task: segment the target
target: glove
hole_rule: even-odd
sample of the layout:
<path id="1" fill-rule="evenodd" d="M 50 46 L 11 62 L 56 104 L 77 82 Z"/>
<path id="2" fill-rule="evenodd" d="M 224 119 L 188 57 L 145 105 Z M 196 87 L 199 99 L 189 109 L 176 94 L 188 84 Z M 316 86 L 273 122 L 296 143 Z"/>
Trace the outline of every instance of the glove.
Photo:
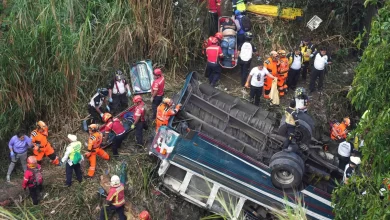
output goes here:
<path id="1" fill-rule="evenodd" d="M 127 96 L 130 97 L 131 95 L 131 93 L 129 89 L 127 92 Z"/>
<path id="2" fill-rule="evenodd" d="M 110 108 L 107 104 L 106 108 L 108 112 L 109 111 L 110 113 Z"/>
<path id="3" fill-rule="evenodd" d="M 134 129 L 135 128 L 135 124 L 132 124 L 131 127 L 131 129 Z"/>
<path id="4" fill-rule="evenodd" d="M 102 113 L 100 115 L 103 119 L 103 113 Z"/>
<path id="5" fill-rule="evenodd" d="M 108 97 L 110 98 L 108 99 L 111 104 L 113 101 L 112 97 Z"/>
<path id="6" fill-rule="evenodd" d="M 15 154 L 12 150 L 10 153 L 10 157 L 14 157 L 15 155 Z"/>

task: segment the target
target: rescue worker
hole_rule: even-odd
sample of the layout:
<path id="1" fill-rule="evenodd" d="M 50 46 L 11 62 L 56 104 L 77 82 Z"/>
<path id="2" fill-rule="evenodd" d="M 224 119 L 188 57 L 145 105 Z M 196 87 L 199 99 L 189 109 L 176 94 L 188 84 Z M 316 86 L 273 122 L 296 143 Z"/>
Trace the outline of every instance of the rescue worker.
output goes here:
<path id="1" fill-rule="evenodd" d="M 131 96 L 131 93 L 129 85 L 127 81 L 124 77 L 123 72 L 119 70 L 117 70 L 115 74 L 115 78 L 110 82 L 108 86 L 110 107 L 111 107 L 112 113 L 115 115 L 119 113 L 128 107 L 128 98 L 126 98 Z"/>
<path id="2" fill-rule="evenodd" d="M 88 111 L 92 118 L 92 123 L 98 123 L 102 122 L 101 118 L 103 117 L 104 110 L 102 109 L 102 105 L 105 104 L 106 106 L 107 111 L 110 111 L 110 107 L 108 105 L 106 98 L 108 96 L 109 92 L 106 88 L 101 88 L 97 90 L 97 91 L 91 99 L 88 105 Z"/>
<path id="3" fill-rule="evenodd" d="M 338 149 L 339 169 L 344 170 L 346 166 L 349 162 L 350 157 L 352 152 L 353 152 L 353 145 L 349 142 L 344 139 L 343 139 L 341 143 L 339 144 Z"/>
<path id="4" fill-rule="evenodd" d="M 27 150 L 33 146 L 31 140 L 32 139 L 27 136 L 26 136 L 24 131 L 19 131 L 18 133 L 11 138 L 8 144 L 10 152 L 11 163 L 10 163 L 7 174 L 6 179 L 7 182 L 10 182 L 10 176 L 14 168 L 17 161 L 20 160 L 23 170 L 26 171 L 27 167 L 26 163 L 27 157 Z"/>
<path id="5" fill-rule="evenodd" d="M 343 123 L 336 122 L 332 124 L 331 129 L 331 139 L 337 141 L 342 140 L 347 138 L 348 132 L 347 128 L 350 126 L 350 119 L 347 117 L 345 117 L 342 122 Z"/>
<path id="6" fill-rule="evenodd" d="M 143 211 L 139 214 L 139 220 L 151 220 L 151 219 L 150 215 L 148 211 L 145 210 Z"/>
<path id="7" fill-rule="evenodd" d="M 313 45 L 308 37 L 300 42 L 300 49 L 302 56 L 303 54 L 302 72 L 302 77 L 303 81 L 306 81 L 308 70 L 309 72 L 310 62 L 310 55 L 316 51 L 314 44 Z"/>
<path id="8" fill-rule="evenodd" d="M 80 184 L 82 181 L 82 174 L 80 162 L 84 159 L 83 158 L 81 154 L 81 149 L 82 145 L 80 141 L 77 141 L 77 137 L 76 135 L 68 134 L 68 139 L 70 143 L 67 147 L 64 155 L 62 159 L 62 163 L 66 163 L 66 186 L 70 187 L 72 183 L 72 179 L 73 169 L 75 173 L 78 181 Z"/>
<path id="9" fill-rule="evenodd" d="M 243 28 L 241 26 L 241 19 L 245 16 L 238 10 L 237 10 L 233 13 L 235 13 L 235 18 L 236 16 L 235 22 L 237 29 L 237 47 L 240 47 L 245 41 L 245 32 Z"/>
<path id="10" fill-rule="evenodd" d="M 247 79 L 245 87 L 250 89 L 250 98 L 252 103 L 254 101 L 254 105 L 259 106 L 260 104 L 260 98 L 262 94 L 264 82 L 264 77 L 266 76 L 273 79 L 277 78 L 273 76 L 269 73 L 267 69 L 263 67 L 263 62 L 260 62 L 260 64 L 252 69 Z"/>
<path id="11" fill-rule="evenodd" d="M 221 0 L 208 0 L 209 21 L 209 36 L 212 36 L 217 32 L 218 28 L 218 18 L 220 15 L 220 10 Z"/>
<path id="12" fill-rule="evenodd" d="M 344 184 L 348 184 L 350 178 L 351 178 L 355 171 L 357 166 L 361 163 L 361 159 L 358 157 L 352 156 L 351 155 L 349 164 L 346 165 L 344 169 L 343 182 Z"/>
<path id="13" fill-rule="evenodd" d="M 247 80 L 250 66 L 251 65 L 252 57 L 253 53 L 256 53 L 258 57 L 257 49 L 251 42 L 253 36 L 251 32 L 246 32 L 245 35 L 245 42 L 238 49 L 239 58 L 238 63 L 240 64 L 241 70 L 241 85 L 244 86 Z"/>
<path id="14" fill-rule="evenodd" d="M 221 73 L 221 67 L 219 63 L 219 59 L 223 58 L 223 53 L 221 47 L 217 45 L 218 43 L 218 39 L 214 37 L 213 36 L 212 41 L 211 40 L 212 45 L 206 48 L 207 64 L 205 77 L 209 77 L 209 82 L 214 88 L 220 77 Z"/>
<path id="15" fill-rule="evenodd" d="M 154 79 L 154 80 L 151 87 L 152 87 L 152 94 L 151 98 L 152 108 L 152 120 L 155 120 L 156 118 L 157 107 L 160 105 L 163 99 L 164 93 L 165 83 L 165 79 L 162 73 L 161 69 L 156 69 L 153 71 Z"/>
<path id="16" fill-rule="evenodd" d="M 241 11 L 239 12 L 244 13 L 246 12 L 246 8 L 247 0 L 232 0 L 233 16 L 236 11 Z"/>
<path id="17" fill-rule="evenodd" d="M 305 89 L 301 87 L 298 87 L 295 92 L 294 99 L 295 97 L 296 104 L 296 108 L 298 111 L 307 112 L 308 101 L 308 97 Z"/>
<path id="18" fill-rule="evenodd" d="M 315 84 L 318 77 L 319 79 L 318 86 L 318 90 L 321 92 L 323 85 L 324 78 L 326 65 L 330 64 L 332 63 L 330 59 L 331 58 L 327 56 L 327 52 L 325 48 L 321 48 L 319 53 L 315 51 L 315 53 L 310 55 L 314 60 L 313 69 L 311 70 L 310 83 L 310 93 L 314 92 L 315 90 Z"/>
<path id="19" fill-rule="evenodd" d="M 32 199 L 34 205 L 38 205 L 40 191 L 42 191 L 43 178 L 42 177 L 41 171 L 41 167 L 37 162 L 35 156 L 29 156 L 27 159 L 27 168 L 25 172 L 24 173 L 24 177 L 23 181 L 22 186 L 24 190 L 28 187 L 30 196 Z"/>
<path id="20" fill-rule="evenodd" d="M 300 126 L 298 117 L 298 113 L 296 110 L 296 104 L 295 100 L 291 100 L 290 104 L 288 108 L 286 108 L 285 113 L 286 118 L 285 120 L 287 127 L 287 138 L 284 143 L 283 145 L 283 149 L 286 149 L 290 144 L 292 142 L 295 135 L 296 128 L 297 128 Z"/>
<path id="21" fill-rule="evenodd" d="M 105 128 L 105 132 L 103 138 L 103 143 L 106 143 L 110 132 L 113 131 L 115 135 L 115 136 L 112 142 L 112 149 L 114 158 L 119 156 L 118 149 L 121 145 L 126 135 L 126 131 L 121 121 L 117 118 L 113 118 L 111 114 L 106 112 L 103 116 L 103 122 L 105 122 L 106 123 Z"/>
<path id="22" fill-rule="evenodd" d="M 96 157 L 97 155 L 101 157 L 101 158 L 105 160 L 109 160 L 109 156 L 101 147 L 101 145 L 103 137 L 102 133 L 100 132 L 97 124 L 92 124 L 88 126 L 89 137 L 88 142 L 88 152 L 84 154 L 88 159 L 90 163 L 90 166 L 88 170 L 88 175 L 89 177 L 93 177 L 95 172 L 96 166 Z"/>
<path id="23" fill-rule="evenodd" d="M 156 133 L 157 133 L 160 126 L 167 126 L 170 116 L 176 115 L 177 113 L 180 109 L 181 108 L 181 104 L 179 103 L 174 109 L 172 108 L 173 102 L 174 101 L 168 98 L 164 98 L 163 102 L 159 105 L 157 112 L 156 125 Z"/>
<path id="24" fill-rule="evenodd" d="M 119 176 L 115 175 L 114 174 L 111 178 L 110 185 L 111 187 L 106 198 L 106 203 L 107 201 L 108 205 L 104 205 L 100 213 L 100 220 L 104 220 L 107 219 L 106 216 L 110 216 L 110 212 L 111 212 L 115 211 L 118 215 L 120 220 L 126 220 L 126 217 L 124 213 L 125 198 L 124 191 L 124 186 L 120 181 L 120 180 Z"/>
<path id="25" fill-rule="evenodd" d="M 277 84 L 279 93 L 279 97 L 283 97 L 287 91 L 288 86 L 287 85 L 286 80 L 288 76 L 289 66 L 289 62 L 287 57 L 286 56 L 286 51 L 284 50 L 279 50 L 278 53 L 279 57 L 279 61 L 280 63 L 278 67 L 278 74 L 277 76 L 278 80 Z"/>
<path id="26" fill-rule="evenodd" d="M 270 57 L 266 60 L 264 62 L 264 67 L 275 77 L 277 77 L 278 73 L 278 68 L 280 64 L 278 53 L 275 51 L 271 51 L 270 53 Z M 265 99 L 269 99 L 271 97 L 269 96 L 272 84 L 273 79 L 271 77 L 267 77 L 264 84 L 264 97 Z"/>
<path id="27" fill-rule="evenodd" d="M 56 156 L 55 152 L 51 145 L 48 141 L 47 139 L 48 135 L 48 128 L 46 124 L 42 121 L 38 121 L 36 124 L 36 129 L 31 132 L 31 136 L 32 142 L 34 146 L 33 152 L 36 157 L 36 161 L 37 160 L 39 164 L 42 160 L 44 156 L 46 156 L 50 158 L 52 164 L 55 165 L 61 165 L 58 156 Z"/>
<path id="28" fill-rule="evenodd" d="M 143 147 L 143 131 L 144 127 L 146 130 L 145 117 L 145 102 L 144 104 L 142 97 L 139 95 L 137 95 L 133 97 L 133 102 L 136 106 L 135 108 L 133 117 L 134 121 L 131 127 L 131 129 L 135 129 L 136 142 L 138 146 Z"/>
<path id="29" fill-rule="evenodd" d="M 218 39 L 218 45 L 220 45 L 223 38 L 223 34 L 220 32 L 218 32 L 213 36 Z M 207 46 L 209 46 L 213 45 L 211 44 L 209 45 Z"/>
<path id="30" fill-rule="evenodd" d="M 297 48 L 293 51 L 295 52 L 290 53 L 287 57 L 289 61 L 290 68 L 289 69 L 287 83 L 288 88 L 292 90 L 295 90 L 297 85 L 300 74 L 301 69 L 303 61 L 303 57 L 301 52 L 299 48 Z"/>

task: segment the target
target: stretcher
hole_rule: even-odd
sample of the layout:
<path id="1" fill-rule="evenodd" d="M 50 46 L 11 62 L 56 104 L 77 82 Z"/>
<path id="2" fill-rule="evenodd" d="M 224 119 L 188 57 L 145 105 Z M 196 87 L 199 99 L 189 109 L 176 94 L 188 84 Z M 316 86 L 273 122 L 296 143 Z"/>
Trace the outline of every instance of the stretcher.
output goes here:
<path id="1" fill-rule="evenodd" d="M 130 70 L 130 74 L 131 82 L 133 90 L 133 94 L 141 94 L 151 92 L 151 87 L 154 80 L 152 63 L 151 60 L 146 60 L 144 61 L 140 61 L 136 63 L 131 65 Z"/>
<path id="2" fill-rule="evenodd" d="M 299 20 L 302 18 L 303 14 L 303 10 L 298 8 L 282 8 L 278 6 L 272 5 L 256 5 L 252 4 L 247 6 L 247 11 L 251 13 L 262 15 L 275 17 L 279 17 L 284 19 L 295 20 Z"/>
<path id="3" fill-rule="evenodd" d="M 228 29 L 224 31 L 220 31 L 223 33 L 223 39 L 221 42 L 221 47 L 224 55 L 224 59 L 220 59 L 219 64 L 220 64 L 222 68 L 231 69 L 232 69 L 237 66 L 238 56 L 237 51 L 237 38 L 236 31 L 229 29 Z M 225 19 L 228 19 L 234 22 L 234 21 L 231 17 L 227 16 L 220 16 L 218 20 L 218 24 L 219 30 L 222 30 L 222 24 Z"/>

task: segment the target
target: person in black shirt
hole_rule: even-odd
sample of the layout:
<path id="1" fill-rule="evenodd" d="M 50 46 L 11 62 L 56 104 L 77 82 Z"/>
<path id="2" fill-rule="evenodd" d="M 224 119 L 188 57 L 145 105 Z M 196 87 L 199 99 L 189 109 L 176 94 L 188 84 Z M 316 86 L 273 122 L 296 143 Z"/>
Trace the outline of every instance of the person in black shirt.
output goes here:
<path id="1" fill-rule="evenodd" d="M 88 111 L 92 118 L 91 124 L 99 123 L 103 123 L 101 119 L 103 115 L 104 111 L 102 107 L 103 104 L 105 104 L 108 111 L 110 111 L 110 109 L 107 103 L 106 97 L 107 97 L 109 92 L 108 91 L 106 88 L 100 88 L 102 89 L 98 89 L 97 91 L 91 99 L 88 105 Z"/>

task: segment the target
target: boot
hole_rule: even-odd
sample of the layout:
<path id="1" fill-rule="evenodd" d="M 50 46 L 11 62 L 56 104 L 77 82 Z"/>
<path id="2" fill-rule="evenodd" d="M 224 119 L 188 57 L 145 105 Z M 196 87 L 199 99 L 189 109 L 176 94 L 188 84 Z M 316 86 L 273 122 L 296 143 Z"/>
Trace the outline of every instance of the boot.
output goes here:
<path id="1" fill-rule="evenodd" d="M 10 180 L 10 175 L 7 175 L 6 177 L 6 181 L 8 182 L 12 182 Z"/>

